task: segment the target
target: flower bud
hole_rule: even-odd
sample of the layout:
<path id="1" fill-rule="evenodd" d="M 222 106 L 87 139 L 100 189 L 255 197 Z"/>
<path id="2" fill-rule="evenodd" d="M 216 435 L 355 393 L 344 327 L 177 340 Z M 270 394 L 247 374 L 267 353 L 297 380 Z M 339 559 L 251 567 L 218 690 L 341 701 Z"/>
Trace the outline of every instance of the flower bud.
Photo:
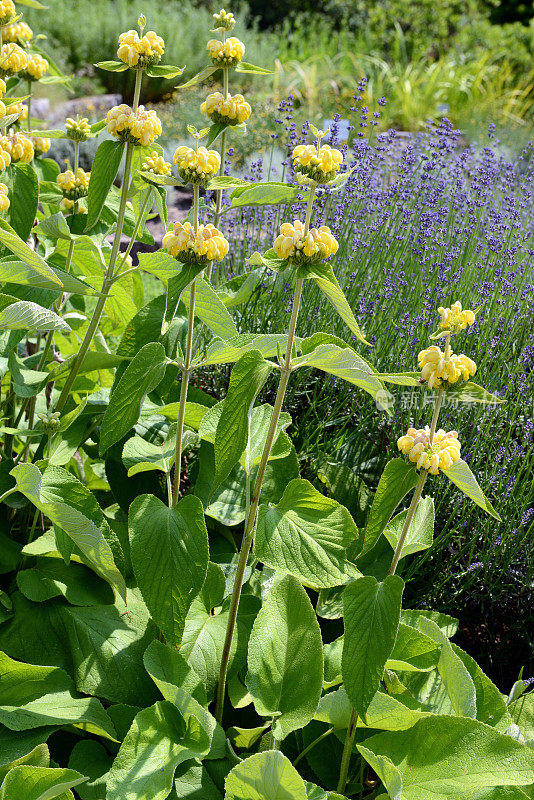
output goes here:
<path id="1" fill-rule="evenodd" d="M 213 122 L 230 125 L 236 125 L 244 123 L 250 117 L 251 111 L 251 107 L 241 94 L 231 95 L 227 95 L 226 100 L 221 92 L 217 92 L 209 95 L 200 107 L 201 112 L 206 114 Z"/>
<path id="2" fill-rule="evenodd" d="M 213 39 L 208 42 L 206 48 L 208 51 L 211 59 L 214 66 L 222 68 L 230 68 L 234 67 L 242 60 L 245 50 L 245 46 L 237 37 L 231 37 L 224 42 Z"/>
<path id="3" fill-rule="evenodd" d="M 39 54 L 30 55 L 26 68 L 21 73 L 22 78 L 33 82 L 38 81 L 46 74 L 49 68 L 49 62 Z"/>
<path id="4" fill-rule="evenodd" d="M 442 330 L 449 331 L 453 334 L 456 334 L 473 324 L 475 320 L 475 314 L 472 310 L 462 309 L 462 305 L 458 300 L 449 308 L 439 307 L 438 312 L 441 317 L 440 327 Z"/>
<path id="5" fill-rule="evenodd" d="M 304 224 L 296 219 L 293 223 L 284 223 L 280 228 L 280 234 L 276 239 L 273 246 L 278 257 L 288 261 L 291 265 L 313 264 L 320 263 L 337 252 L 338 244 L 336 240 L 332 235 L 329 227 L 325 226 L 310 229 L 305 237 L 304 232 Z"/>
<path id="6" fill-rule="evenodd" d="M 75 213 L 86 214 L 88 209 L 83 200 L 79 201 L 75 201 L 64 197 L 60 203 L 60 210 L 63 214 L 67 215 Z"/>
<path id="7" fill-rule="evenodd" d="M 42 156 L 47 153 L 51 146 L 51 142 L 49 138 L 41 137 L 37 136 L 33 136 L 32 139 L 35 154 Z"/>
<path id="8" fill-rule="evenodd" d="M 162 242 L 163 248 L 180 262 L 189 264 L 204 265 L 211 261 L 221 261 L 228 252 L 229 244 L 221 232 L 210 223 L 206 225 L 199 225 L 197 232 L 187 220 L 184 224 L 177 221 L 165 235 Z"/>
<path id="9" fill-rule="evenodd" d="M 459 460 L 461 446 L 458 440 L 458 435 L 456 431 L 446 432 L 442 429 L 436 431 L 430 444 L 430 429 L 427 425 L 424 429 L 417 430 L 411 427 L 405 436 L 400 437 L 397 442 L 398 448 L 404 455 L 408 455 L 410 461 L 416 464 L 417 469 L 424 469 L 434 475 L 438 474 L 440 469 L 447 469 Z"/>
<path id="10" fill-rule="evenodd" d="M 0 0 L 0 26 L 2 27 L 9 24 L 16 16 L 16 8 L 13 0 Z"/>
<path id="11" fill-rule="evenodd" d="M 73 141 L 84 142 L 91 136 L 91 128 L 88 121 L 88 118 L 82 118 L 78 115 L 76 119 L 70 118 L 66 118 L 65 127 L 68 138 Z"/>
<path id="12" fill-rule="evenodd" d="M 226 10 L 221 8 L 220 12 L 213 14 L 214 22 L 214 29 L 222 29 L 226 31 L 229 31 L 233 29 L 235 25 L 235 19 L 233 13 L 224 11 Z"/>
<path id="13" fill-rule="evenodd" d="M 218 152 L 214 150 L 209 150 L 202 146 L 196 149 L 185 146 L 181 146 L 176 149 L 173 158 L 173 163 L 177 166 L 179 174 L 186 183 L 190 183 L 194 185 L 206 185 L 213 176 L 216 175 L 220 167 L 221 160 Z"/>
<path id="14" fill-rule="evenodd" d="M 153 173 L 152 174 L 164 176 L 171 175 L 172 169 L 171 164 L 165 161 L 164 157 L 158 154 L 157 151 L 152 151 L 150 155 L 145 158 L 141 167 L 141 171 Z"/>

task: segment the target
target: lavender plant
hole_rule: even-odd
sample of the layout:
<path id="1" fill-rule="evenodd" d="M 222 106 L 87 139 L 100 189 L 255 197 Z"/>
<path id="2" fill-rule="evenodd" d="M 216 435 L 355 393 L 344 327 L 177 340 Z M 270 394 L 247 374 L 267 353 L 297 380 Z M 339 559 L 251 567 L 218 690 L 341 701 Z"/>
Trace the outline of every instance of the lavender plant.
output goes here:
<path id="1" fill-rule="evenodd" d="M 157 145 L 162 126 L 155 112 L 140 105 L 143 75 L 178 76 L 180 67 L 161 65 L 165 42 L 139 18 L 139 28 L 120 35 L 116 60 L 99 65 L 112 71 L 135 70 L 135 101 L 111 109 L 104 124 L 69 119 L 64 130 L 38 131 L 39 137 L 74 140 L 76 164 L 65 172 L 28 154 L 34 132 L 15 144 L 6 190 L 9 218 L 0 221 L 0 242 L 6 250 L 0 261 L 4 435 L 0 473 L 2 524 L 0 531 L 0 795 L 6 798 L 154 799 L 297 800 L 387 796 L 398 799 L 523 797 L 534 782 L 530 693 L 518 682 L 507 701 L 472 659 L 449 641 L 457 621 L 440 613 L 402 609 L 404 558 L 425 548 L 434 530 L 433 499 L 422 495 L 426 481 L 441 472 L 497 522 L 501 521 L 460 453 L 460 434 L 437 427 L 446 396 L 488 404 L 496 398 L 471 380 L 477 368 L 470 356 L 453 354 L 451 339 L 475 324 L 476 311 L 441 306 L 436 343 L 420 353 L 420 371 L 379 370 L 332 330 L 300 336 L 300 308 L 305 296 L 317 290 L 359 345 L 369 345 L 329 261 L 340 249 L 337 235 L 319 220 L 330 192 L 347 185 L 357 166 L 344 167 L 346 153 L 324 141 L 329 132 L 308 127 L 314 141 L 295 144 L 290 156 L 297 183 L 252 181 L 219 174 L 226 152 L 223 136 L 247 110 L 245 98 L 228 97 L 228 71 L 267 72 L 242 62 L 244 44 L 226 36 L 233 17 L 222 10 L 214 19 L 223 39 L 207 43 L 215 68 L 224 69 L 224 97 L 205 101 L 214 122 L 207 130 L 188 129 L 195 146 L 178 145 L 173 160 L 178 178 Z M 389 411 L 392 386 L 438 389 L 430 427 L 410 430 L 397 443 L 408 459 L 394 458 L 383 469 L 366 524 L 358 526 L 346 507 L 301 478 L 285 403 L 294 375 L 306 367 L 347 382 Z M 214 287 L 211 266 L 226 259 L 232 247 L 217 223 L 230 210 L 243 207 L 270 208 L 298 203 L 303 214 L 281 224 L 268 250 L 249 252 L 250 274 Z M 266 268 L 294 287 L 288 326 L 270 333 L 239 332 L 230 310 L 246 305 Z M 191 185 L 194 199 L 187 221 L 170 221 L 160 249 L 131 258 L 133 243 L 152 241 L 145 224 L 154 207 L 166 224 L 166 186 Z M 89 175 L 78 166 L 79 146 L 105 126 L 113 138 L 100 143 Z M 231 363 L 229 389 L 224 397 L 210 395 L 197 385 L 203 376 Z M 140 270 L 164 282 L 165 293 L 144 304 Z M 270 374 L 278 377 L 274 406 L 256 401 Z M 24 219 L 12 211 L 21 185 L 27 194 Z M 113 185 L 124 157 L 121 189 Z M 411 491 L 409 509 L 395 513 Z M 221 154 L 210 146 L 220 136 Z"/>

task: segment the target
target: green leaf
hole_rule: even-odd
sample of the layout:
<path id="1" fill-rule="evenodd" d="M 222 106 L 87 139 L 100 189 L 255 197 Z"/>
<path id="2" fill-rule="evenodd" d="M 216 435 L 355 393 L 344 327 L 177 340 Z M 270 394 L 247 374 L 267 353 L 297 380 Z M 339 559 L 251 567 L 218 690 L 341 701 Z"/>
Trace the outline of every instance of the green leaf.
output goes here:
<path id="1" fill-rule="evenodd" d="M 438 670 L 454 710 L 458 716 L 476 718 L 477 714 L 476 689 L 472 678 L 462 661 L 454 651 L 448 639 L 438 626 L 430 619 L 421 618 L 419 622 L 419 629 L 441 646 L 441 654 L 438 664 Z"/>
<path id="2" fill-rule="evenodd" d="M 95 694 L 112 702 L 146 705 L 157 699 L 157 693 L 152 682 L 143 667 L 143 654 L 154 633 L 145 605 L 134 592 L 128 592 L 126 614 L 113 605 L 86 607 L 73 607 L 60 600 L 50 600 L 46 604 L 32 603 L 17 592 L 12 596 L 15 614 L 0 627 L 0 648 L 17 660 L 58 666 L 68 671 L 75 680 L 77 690 L 86 694 Z"/>
<path id="3" fill-rule="evenodd" d="M 436 641 L 419 630 L 401 622 L 398 629 L 397 636 L 393 650 L 386 664 L 386 669 L 413 672 L 428 671 L 436 667 L 440 656 L 441 646 Z"/>
<path id="4" fill-rule="evenodd" d="M 235 69 L 236 72 L 245 73 L 249 73 L 265 75 L 270 75 L 274 74 L 274 70 L 269 70 L 252 64 L 244 62 L 239 62 Z"/>
<path id="5" fill-rule="evenodd" d="M 83 281 L 57 268 L 51 269 L 53 279 L 38 272 L 32 267 L 21 261 L 12 261 L 8 262 L 0 262 L 0 283 L 11 283 L 59 292 L 61 287 L 68 292 L 82 294 L 94 294 L 95 290 Z"/>
<path id="6" fill-rule="evenodd" d="M 41 220 L 35 230 L 35 233 L 40 237 L 49 238 L 55 241 L 58 239 L 62 239 L 69 241 L 74 238 L 75 238 L 68 227 L 65 217 L 61 212 L 57 213 Z"/>
<path id="7" fill-rule="evenodd" d="M 372 729 L 396 731 L 411 728 L 421 717 L 428 716 L 427 712 L 409 708 L 394 697 L 382 691 L 378 691 L 373 698 L 366 712 L 366 718 L 367 726 L 358 716 L 357 727 L 362 728 L 368 727 Z M 324 695 L 321 699 L 315 719 L 333 726 L 337 730 L 346 730 L 349 725 L 353 708 L 345 689 L 342 685 L 340 688 Z"/>
<path id="8" fill-rule="evenodd" d="M 163 445 L 155 444 L 140 436 L 136 435 L 128 439 L 125 443 L 122 454 L 122 458 L 124 465 L 128 470 L 128 477 L 131 477 L 142 472 L 157 470 L 170 474 L 175 454 L 175 435 L 170 437 Z"/>
<path id="9" fill-rule="evenodd" d="M 126 144 L 122 142 L 106 140 L 101 142 L 97 150 L 92 165 L 88 193 L 88 210 L 86 230 L 93 228 L 99 220 L 103 208 L 118 171 Z"/>
<path id="10" fill-rule="evenodd" d="M 211 179 L 208 184 L 208 188 L 211 190 L 223 190 L 229 188 L 237 188 L 250 186 L 250 182 L 239 178 L 225 175 L 221 176 L 217 176 Z"/>
<path id="11" fill-rule="evenodd" d="M 230 204 L 229 209 L 240 208 L 250 206 L 289 204 L 293 203 L 302 192 L 302 187 L 293 186 L 285 183 L 271 182 L 252 184 L 247 188 L 240 188 L 233 191 L 230 195 Z"/>
<path id="12" fill-rule="evenodd" d="M 27 752 L 25 752 L 19 757 L 7 763 L 8 755 L 4 756 L 2 752 L 2 759 L 5 763 L 0 766 L 0 785 L 7 774 L 13 767 L 25 764 L 43 767 L 48 767 L 50 762 L 50 756 L 48 748 L 45 743 L 40 743 Z M 27 732 L 14 732 L 2 726 L 2 731 L 6 731 L 12 740 L 18 736 L 25 737 Z M 38 738 L 47 738 L 50 732 L 49 728 L 40 728 L 38 731 Z M 31 740 L 30 738 L 20 738 L 17 743 L 19 745 L 26 741 L 27 745 Z M 31 737 L 35 737 L 35 732 L 30 732 Z"/>
<path id="13" fill-rule="evenodd" d="M 190 759 L 205 756 L 209 748 L 209 739 L 199 723 L 191 718 L 186 722 L 178 710 L 169 701 L 161 701 L 137 714 L 120 748 L 107 777 L 107 800 L 165 800 L 172 788 L 174 773 L 178 765 Z"/>
<path id="14" fill-rule="evenodd" d="M 0 789 L 0 800 L 16 800 L 20 798 L 26 800 L 52 800 L 52 798 L 59 798 L 65 800 L 69 797 L 69 789 L 86 781 L 86 777 L 71 769 L 51 768 L 26 765 L 13 767 L 5 778 Z"/>
<path id="15" fill-rule="evenodd" d="M 170 278 L 176 277 L 183 269 L 183 265 L 167 252 L 162 250 L 150 253 L 139 253 L 139 268 L 155 276 L 166 283 Z"/>
<path id="16" fill-rule="evenodd" d="M 0 330 L 25 330 L 33 332 L 62 331 L 71 331 L 70 326 L 59 316 L 55 313 L 33 302 L 27 301 L 16 301 L 0 312 Z"/>
<path id="17" fill-rule="evenodd" d="M 193 496 L 184 497 L 175 507 L 169 508 L 153 495 L 144 495 L 134 500 L 129 513 L 129 528 L 132 563 L 137 582 L 146 604 L 154 620 L 170 643 L 177 648 L 180 644 L 186 617 L 192 602 L 204 583 L 209 558 L 208 541 L 202 505 L 199 499 Z"/>
<path id="18" fill-rule="evenodd" d="M 154 78 L 163 78 L 169 80 L 182 74 L 185 69 L 172 65 L 164 65 L 159 64 L 148 67 L 145 71 L 148 76 Z"/>
<path id="19" fill-rule="evenodd" d="M 225 793 L 224 800 L 307 800 L 307 794 L 305 785 L 302 779 L 287 757 L 280 752 L 271 750 L 248 757 L 235 766 L 228 775 L 225 782 Z"/>
<path id="20" fill-rule="evenodd" d="M 368 392 L 372 397 L 376 397 L 377 392 L 383 392 L 384 388 L 378 376 L 372 371 L 367 363 L 355 351 L 348 347 L 342 348 L 334 344 L 321 344 L 313 351 L 293 360 L 292 367 L 308 366 L 316 368 L 340 378 Z"/>
<path id="21" fill-rule="evenodd" d="M 427 497 L 420 500 L 417 506 L 403 545 L 400 558 L 432 547 L 434 527 L 434 503 L 432 497 Z M 395 552 L 399 542 L 407 514 L 407 509 L 393 518 L 384 530 L 384 535 Z"/>
<path id="22" fill-rule="evenodd" d="M 0 653 L 0 665 L 2 672 L 2 694 L 0 700 L 0 722 L 13 731 L 25 730 L 47 725 L 60 726 L 74 724 L 112 740 L 116 741 L 116 734 L 111 720 L 97 698 L 78 695 L 74 690 L 73 681 L 63 670 L 56 667 L 40 666 L 20 662 L 12 659 L 4 653 Z"/>
<path id="23" fill-rule="evenodd" d="M 363 538 L 363 545 L 360 556 L 372 549 L 388 524 L 393 512 L 408 492 L 415 487 L 418 481 L 417 471 L 403 459 L 396 458 L 387 463 L 381 476 L 369 515 Z"/>
<path id="24" fill-rule="evenodd" d="M 367 739 L 364 746 L 358 744 L 358 750 L 376 772 L 378 762 L 387 759 L 401 778 L 402 789 L 392 781 L 391 772 L 387 775 L 377 772 L 385 782 L 391 797 L 397 797 L 403 800 L 434 800 L 441 797 L 452 797 L 456 800 L 469 800 L 480 790 L 494 786 L 526 785 L 532 782 L 534 767 L 534 751 L 480 722 L 465 718 L 432 715 L 421 720 L 413 727 L 405 731 L 381 733 Z"/>
<path id="25" fill-rule="evenodd" d="M 175 316 L 184 292 L 187 287 L 192 283 L 202 270 L 197 263 L 190 265 L 183 265 L 180 273 L 168 280 L 166 291 L 166 305 L 163 324 L 160 333 L 165 334 L 168 330 Z"/>
<path id="26" fill-rule="evenodd" d="M 151 342 L 142 347 L 132 360 L 120 378 L 111 395 L 108 407 L 103 417 L 100 436 L 100 453 L 105 453 L 108 448 L 125 436 L 138 420 L 142 403 L 145 395 L 155 389 L 164 377 L 166 362 L 166 356 L 164 346 L 158 342 Z"/>
<path id="27" fill-rule="evenodd" d="M 346 549 L 357 536 L 358 532 L 350 513 L 336 501 L 321 494 L 308 481 L 297 479 L 289 484 L 280 502 L 275 506 L 262 505 L 259 509 L 257 527 L 254 543 L 254 554 L 260 561 L 279 572 L 291 574 L 308 586 L 316 588 L 339 586 L 359 576 L 359 572 L 346 559 Z"/>
<path id="28" fill-rule="evenodd" d="M 295 730 L 302 728 L 310 722 L 316 712 L 321 694 L 323 679 L 323 658 L 321 633 L 313 608 L 305 591 L 293 576 L 287 575 L 273 586 L 263 603 L 254 623 L 248 646 L 248 671 L 246 684 L 252 696 L 257 713 L 264 717 L 276 717 L 272 728 L 275 738 L 282 739 Z"/>
<path id="29" fill-rule="evenodd" d="M 468 464 L 462 458 L 459 461 L 453 464 L 447 469 L 442 470 L 445 475 L 466 495 L 491 516 L 501 522 L 501 518 L 486 498 Z"/>
<path id="30" fill-rule="evenodd" d="M 351 309 L 342 291 L 330 265 L 324 264 L 325 265 L 315 267 L 309 272 L 309 277 L 314 279 L 317 285 L 355 336 L 364 344 L 369 344 L 362 333 Z"/>
<path id="31" fill-rule="evenodd" d="M 107 61 L 103 61 L 99 62 L 93 65 L 100 69 L 111 72 L 122 72 L 128 70 L 128 64 L 121 61 L 116 61 L 111 60 Z"/>
<path id="32" fill-rule="evenodd" d="M 204 585 L 200 594 L 193 602 L 187 617 L 180 651 L 194 670 L 202 680 L 209 700 L 211 700 L 218 682 L 221 659 L 229 616 L 229 598 L 224 599 L 226 580 L 221 568 L 210 562 Z M 230 653 L 229 676 L 245 665 L 248 639 L 260 602 L 258 598 L 252 595 L 243 595 L 239 607 L 236 627 Z"/>
<path id="33" fill-rule="evenodd" d="M 378 689 L 383 676 L 385 666 L 393 650 L 398 631 L 404 582 L 398 575 L 388 576 L 381 584 L 372 576 L 362 577 L 347 586 L 343 593 L 343 602 L 345 631 L 342 661 L 342 674 L 347 693 L 357 713 L 365 722 L 367 710 Z"/>
<path id="34" fill-rule="evenodd" d="M 7 182 L 10 200 L 10 206 L 6 215 L 7 221 L 23 242 L 27 242 L 33 227 L 37 213 L 38 201 L 38 177 L 30 164 L 21 164 L 11 169 Z"/>
<path id="35" fill-rule="evenodd" d="M 430 619 L 435 622 L 445 635 L 450 639 L 458 631 L 458 620 L 446 614 L 425 610 L 419 610 L 403 609 L 401 612 L 401 622 L 412 627 L 419 628 L 419 622 L 423 617 Z"/>
<path id="36" fill-rule="evenodd" d="M 284 356 L 287 345 L 287 334 L 263 334 L 259 335 L 249 334 L 242 334 L 226 341 L 220 340 L 213 341 L 208 347 L 205 358 L 201 362 L 204 366 L 236 362 L 244 354 L 253 350 L 258 350 L 264 358 L 277 356 L 279 352 Z"/>
<path id="37" fill-rule="evenodd" d="M 531 691 L 510 703 L 509 709 L 513 722 L 517 724 L 526 741 L 530 743 L 534 742 L 534 692 Z"/>
<path id="38" fill-rule="evenodd" d="M 234 322 L 224 304 L 217 294 L 213 287 L 208 282 L 203 279 L 197 279 L 196 283 L 195 302 L 195 316 L 202 320 L 215 335 L 223 339 L 229 339 L 237 335 L 237 330 Z M 182 301 L 188 308 L 190 298 L 190 286 L 183 290 Z"/>
<path id="39" fill-rule="evenodd" d="M 0 218 L 0 242 L 37 273 L 50 281 L 60 289 L 62 288 L 62 283 L 43 258 L 31 248 L 20 238 L 9 224 L 4 220 Z"/>
<path id="40" fill-rule="evenodd" d="M 495 405 L 507 402 L 506 401 L 492 394 L 482 387 L 470 381 L 459 386 L 453 384 L 448 387 L 446 393 L 448 399 L 461 402 L 470 403 L 479 403 L 489 405 Z"/>
<path id="41" fill-rule="evenodd" d="M 68 765 L 70 769 L 74 769 L 87 776 L 90 780 L 76 788 L 81 800 L 105 800 L 106 787 L 105 782 L 106 774 L 110 768 L 112 760 L 107 751 L 99 742 L 91 739 L 83 739 L 75 744 L 70 754 Z"/>
<path id="42" fill-rule="evenodd" d="M 112 538 L 111 531 L 93 494 L 70 473 L 60 467 L 49 466 L 41 473 L 37 466 L 28 463 L 18 465 L 9 473 L 16 479 L 18 490 L 23 494 L 46 516 L 72 539 L 91 567 L 125 597 L 126 591 L 124 579 L 116 565 L 108 539 Z"/>
<path id="43" fill-rule="evenodd" d="M 203 765 L 197 762 L 188 762 L 178 767 L 175 776 L 175 789 L 177 797 L 181 800 L 222 800 L 223 796 L 216 785 Z"/>
<path id="44" fill-rule="evenodd" d="M 505 700 L 498 689 L 471 657 L 457 646 L 452 644 L 453 651 L 461 660 L 473 681 L 476 693 L 476 718 L 503 733 L 509 733 L 513 719 L 508 711 Z"/>
<path id="45" fill-rule="evenodd" d="M 239 461 L 248 441 L 249 416 L 256 397 L 272 369 L 272 365 L 265 360 L 259 351 L 252 351 L 243 355 L 236 363 L 231 373 L 228 391 L 223 406 L 216 432 L 214 445 L 215 451 L 215 466 L 214 487 L 219 485 L 229 474 L 234 465 Z"/>
<path id="46" fill-rule="evenodd" d="M 211 66 L 207 67 L 185 83 L 178 86 L 175 88 L 181 89 L 188 88 L 197 84 L 203 81 L 209 77 L 215 72 L 217 71 L 217 67 Z"/>
<path id="47" fill-rule="evenodd" d="M 114 603 L 114 595 L 109 585 L 100 579 L 84 565 L 73 561 L 68 565 L 61 559 L 52 554 L 37 556 L 33 566 L 28 569 L 20 570 L 17 574 L 17 584 L 22 593 L 29 599 L 35 602 L 43 602 L 54 597 L 63 596 L 74 605 L 88 606 Z"/>

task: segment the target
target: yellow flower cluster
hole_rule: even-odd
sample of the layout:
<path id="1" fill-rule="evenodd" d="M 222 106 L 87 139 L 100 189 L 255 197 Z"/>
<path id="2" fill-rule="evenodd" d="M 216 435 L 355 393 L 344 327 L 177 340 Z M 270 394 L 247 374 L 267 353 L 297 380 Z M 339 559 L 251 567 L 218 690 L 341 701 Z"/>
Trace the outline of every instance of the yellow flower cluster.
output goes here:
<path id="1" fill-rule="evenodd" d="M 213 39 L 208 41 L 206 48 L 214 65 L 223 68 L 234 67 L 242 60 L 245 50 L 245 46 L 237 37 L 231 37 L 224 42 Z"/>
<path id="2" fill-rule="evenodd" d="M 7 150 L 4 141 L 5 136 L 0 139 L 0 172 L 5 170 L 11 163 L 11 156 L 9 150 Z"/>
<path id="3" fill-rule="evenodd" d="M 179 174 L 186 183 L 205 185 L 219 170 L 221 161 L 219 153 L 214 150 L 209 150 L 202 146 L 196 149 L 185 146 L 179 146 L 176 150 L 173 157 L 173 163 L 177 166 Z"/>
<path id="4" fill-rule="evenodd" d="M 333 148 L 326 144 L 321 146 L 317 149 L 315 145 L 310 144 L 308 145 L 299 145 L 294 148 L 292 155 L 293 164 L 296 172 L 306 176 L 319 183 L 327 183 L 335 177 L 340 168 L 343 161 L 343 154 L 337 149 Z"/>
<path id="5" fill-rule="evenodd" d="M 1 137 L 0 142 L 1 149 L 9 153 L 12 162 L 29 163 L 34 159 L 34 147 L 32 141 L 28 137 L 21 133 L 13 133 L 8 136 Z"/>
<path id="6" fill-rule="evenodd" d="M 194 263 L 198 265 L 206 264 L 210 261 L 221 261 L 228 252 L 229 244 L 221 232 L 210 223 L 206 225 L 199 225 L 196 233 L 190 222 L 181 223 L 177 221 L 165 235 L 162 242 L 163 248 L 173 256 L 183 263 Z"/>
<path id="7" fill-rule="evenodd" d="M 235 19 L 233 13 L 224 11 L 226 10 L 221 8 L 221 11 L 213 14 L 214 22 L 214 29 L 223 29 L 226 31 L 232 30 L 235 25 Z"/>
<path id="8" fill-rule="evenodd" d="M 87 213 L 87 207 L 85 203 L 72 200 L 67 198 L 63 198 L 60 203 L 60 209 L 64 214 L 68 214 L 76 212 L 82 214 Z"/>
<path id="9" fill-rule="evenodd" d="M 338 243 L 327 226 L 322 226 L 317 229 L 312 227 L 304 236 L 304 224 L 297 219 L 293 224 L 286 222 L 280 228 L 280 234 L 276 239 L 273 246 L 278 257 L 287 260 L 293 264 L 311 264 L 321 262 L 336 252 L 338 248 Z"/>
<path id="10" fill-rule="evenodd" d="M 46 74 L 49 68 L 49 62 L 45 58 L 38 54 L 35 54 L 30 56 L 26 67 L 22 74 L 24 78 L 31 81 L 38 81 Z"/>
<path id="11" fill-rule="evenodd" d="M 119 47 L 117 53 L 119 59 L 133 68 L 139 69 L 149 67 L 159 62 L 164 52 L 165 45 L 164 40 L 153 31 L 149 31 L 142 38 L 134 29 L 119 35 Z"/>
<path id="12" fill-rule="evenodd" d="M 18 115 L 18 121 L 19 123 L 27 119 L 27 106 L 20 102 L 17 103 L 12 103 L 9 107 L 9 115 Z"/>
<path id="13" fill-rule="evenodd" d="M 171 164 L 165 161 L 164 157 L 158 154 L 157 151 L 152 151 L 150 155 L 145 158 L 140 169 L 143 171 L 163 176 L 171 175 L 172 169 Z"/>
<path id="14" fill-rule="evenodd" d="M 35 153 L 39 155 L 44 155 L 50 149 L 51 143 L 50 139 L 45 137 L 34 136 L 32 139 Z"/>
<path id="15" fill-rule="evenodd" d="M 2 213 L 8 210 L 10 206 L 10 201 L 8 195 L 8 187 L 4 184 L 0 182 L 0 212 Z"/>
<path id="16" fill-rule="evenodd" d="M 442 429 L 436 431 L 430 444 L 430 430 L 427 425 L 424 429 L 409 428 L 406 435 L 399 438 L 397 444 L 400 451 L 409 457 L 409 460 L 417 465 L 417 469 L 424 469 L 435 475 L 442 469 L 447 469 L 460 459 L 460 450 L 461 446 L 456 431 L 446 432 Z"/>
<path id="17" fill-rule="evenodd" d="M 471 310 L 466 309 L 462 311 L 462 305 L 458 300 L 449 308 L 439 307 L 437 312 L 441 315 L 440 329 L 448 331 L 454 334 L 466 328 L 474 323 L 475 319 L 475 313 Z"/>
<path id="18" fill-rule="evenodd" d="M 0 0 L 0 26 L 6 25 L 10 23 L 16 15 L 16 8 L 13 0 Z"/>
<path id="19" fill-rule="evenodd" d="M 61 189 L 65 198 L 74 201 L 78 200 L 79 198 L 87 196 L 90 177 L 90 173 L 78 168 L 76 174 L 70 169 L 58 175 L 56 179 L 57 184 Z"/>
<path id="20" fill-rule="evenodd" d="M 221 92 L 217 92 L 209 95 L 200 107 L 201 112 L 206 114 L 213 122 L 231 125 L 235 125 L 243 123 L 250 117 L 251 111 L 251 107 L 241 94 L 231 95 L 227 95 L 226 100 Z"/>
<path id="21" fill-rule="evenodd" d="M 418 363 L 422 371 L 421 376 L 423 380 L 427 381 L 430 389 L 441 387 L 443 381 L 454 384 L 462 377 L 465 382 L 476 373 L 476 366 L 475 362 L 463 354 L 457 355 L 451 352 L 447 355 L 439 347 L 432 345 L 428 349 L 421 351 L 418 355 Z"/>
<path id="22" fill-rule="evenodd" d="M 140 105 L 135 113 L 127 104 L 122 104 L 109 110 L 106 118 L 107 128 L 110 133 L 122 141 L 130 142 L 136 145 L 148 146 L 153 143 L 162 132 L 161 122 L 154 110 L 147 110 Z"/>
<path id="23" fill-rule="evenodd" d="M 66 132 L 70 140 L 81 142 L 85 142 L 90 136 L 91 132 L 91 128 L 88 121 L 88 118 L 82 118 L 79 116 L 75 119 L 69 117 L 66 119 L 65 124 Z"/>
<path id="24" fill-rule="evenodd" d="M 21 48 L 17 43 L 6 43 L 0 50 L 0 75 L 13 75 L 19 72 L 26 70 L 29 62 L 29 57 L 26 51 Z"/>
<path id="25" fill-rule="evenodd" d="M 29 42 L 33 37 L 33 31 L 27 23 L 23 22 L 19 22 L 3 27 L 2 32 L 2 39 L 4 43 L 13 42 Z"/>

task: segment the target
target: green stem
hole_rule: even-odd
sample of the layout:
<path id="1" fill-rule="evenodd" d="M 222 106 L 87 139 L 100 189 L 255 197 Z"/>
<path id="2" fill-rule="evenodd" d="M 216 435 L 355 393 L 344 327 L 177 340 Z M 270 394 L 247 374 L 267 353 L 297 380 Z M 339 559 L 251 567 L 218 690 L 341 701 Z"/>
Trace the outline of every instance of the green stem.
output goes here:
<path id="1" fill-rule="evenodd" d="M 215 714 L 217 720 L 221 723 L 224 707 L 224 701 L 229 658 L 235 627 L 246 566 L 253 539 L 257 513 L 264 476 L 271 450 L 275 439 L 276 431 L 291 371 L 291 362 L 294 339 L 303 286 L 303 279 L 297 279 L 292 312 L 289 328 L 285 359 L 281 374 L 270 425 L 254 485 L 253 493 L 249 511 L 246 521 L 234 583 L 224 646 L 221 660 Z"/>
<path id="2" fill-rule="evenodd" d="M 56 405 L 56 411 L 62 411 L 67 401 L 70 391 L 85 357 L 90 347 L 104 310 L 112 284 L 113 274 L 119 250 L 128 194 L 134 144 L 128 143 L 126 147 L 124 174 L 116 229 L 108 266 L 104 276 L 103 285 L 94 310 L 87 330 L 74 363 Z"/>
<path id="3" fill-rule="evenodd" d="M 0 503 L 4 501 L 7 497 L 19 490 L 18 489 L 17 486 L 15 486 L 3 493 L 0 497 Z"/>
<path id="4" fill-rule="evenodd" d="M 74 145 L 74 174 L 76 177 L 78 171 L 79 163 L 79 142 L 75 140 Z M 78 213 L 78 201 L 75 201 L 73 210 L 75 215 Z"/>
<path id="5" fill-rule="evenodd" d="M 310 225 L 312 212 L 313 208 L 313 202 L 316 190 L 316 188 L 313 184 L 310 188 L 310 194 L 308 200 L 306 215 L 304 226 L 304 236 L 308 235 Z"/>
<path id="6" fill-rule="evenodd" d="M 191 283 L 188 320 L 188 327 L 185 358 L 182 373 L 182 377 L 177 425 L 175 456 L 173 489 L 172 500 L 172 508 L 178 504 L 181 473 L 181 465 L 184 421 L 187 402 L 187 393 L 191 371 L 190 367 L 191 363 L 194 322 L 195 299 L 196 289 L 196 279 Z"/>
<path id="7" fill-rule="evenodd" d="M 135 242 L 140 228 L 145 218 L 145 213 L 152 193 L 152 189 L 148 189 L 146 197 L 142 205 L 131 237 L 126 250 L 123 254 L 117 269 L 114 279 L 115 280 L 127 273 L 121 273 L 121 270 L 128 257 Z M 129 272 L 138 270 L 137 267 L 127 271 Z"/>
<path id="8" fill-rule="evenodd" d="M 346 735 L 342 757 L 339 780 L 338 782 L 337 791 L 340 794 L 344 794 L 347 781 L 350 762 L 357 727 L 358 713 L 353 709 L 351 715 Z"/>
<path id="9" fill-rule="evenodd" d="M 421 496 L 428 474 L 428 470 L 422 469 L 420 475 L 419 480 L 414 492 L 403 527 L 392 561 L 388 575 L 394 575 L 402 554 L 402 551 L 407 534 L 417 506 Z"/>
<path id="10" fill-rule="evenodd" d="M 334 732 L 334 727 L 332 726 L 325 731 L 315 739 L 306 747 L 299 754 L 294 760 L 293 765 L 296 767 L 299 761 L 303 758 L 318 744 Z"/>
<path id="11" fill-rule="evenodd" d="M 132 108 L 135 113 L 139 105 L 140 94 L 141 90 L 143 69 L 138 69 L 136 72 L 136 77 L 134 90 L 134 94 Z"/>

